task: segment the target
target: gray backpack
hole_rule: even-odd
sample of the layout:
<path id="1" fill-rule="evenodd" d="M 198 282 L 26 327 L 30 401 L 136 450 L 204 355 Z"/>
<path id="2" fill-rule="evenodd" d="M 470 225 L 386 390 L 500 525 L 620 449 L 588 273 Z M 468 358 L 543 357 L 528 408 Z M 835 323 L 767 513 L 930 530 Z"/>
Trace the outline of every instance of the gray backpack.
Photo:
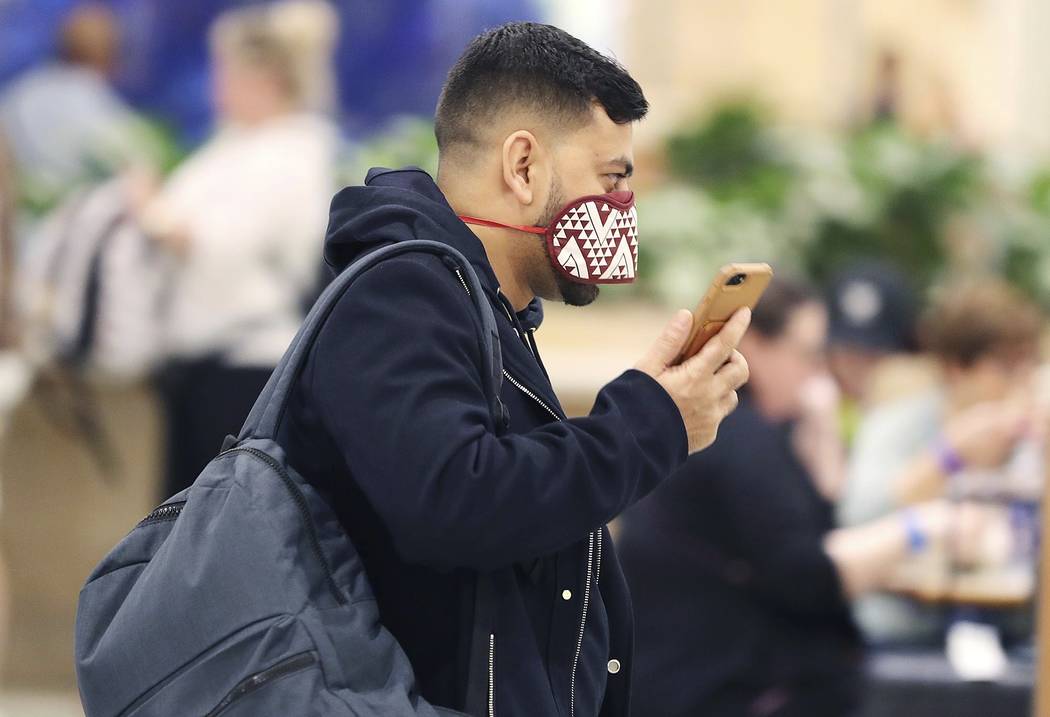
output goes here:
<path id="1" fill-rule="evenodd" d="M 462 714 L 430 705 L 415 693 L 413 669 L 393 636 L 380 624 L 376 603 L 359 557 L 331 508 L 286 460 L 282 448 L 275 441 L 285 405 L 311 347 L 335 304 L 356 277 L 383 259 L 408 252 L 428 252 L 442 257 L 463 280 L 475 305 L 489 401 L 494 417 L 502 417 L 499 393 L 501 366 L 497 330 L 492 310 L 468 261 L 450 246 L 417 239 L 380 248 L 349 266 L 321 295 L 257 401 L 237 438 L 231 437 L 190 488 L 174 496 L 144 518 L 94 570 L 80 594 L 75 629 L 75 657 L 80 694 L 87 717 L 280 717 L 404 715 L 427 717 Z M 468 694 L 484 687 L 467 685 Z"/>

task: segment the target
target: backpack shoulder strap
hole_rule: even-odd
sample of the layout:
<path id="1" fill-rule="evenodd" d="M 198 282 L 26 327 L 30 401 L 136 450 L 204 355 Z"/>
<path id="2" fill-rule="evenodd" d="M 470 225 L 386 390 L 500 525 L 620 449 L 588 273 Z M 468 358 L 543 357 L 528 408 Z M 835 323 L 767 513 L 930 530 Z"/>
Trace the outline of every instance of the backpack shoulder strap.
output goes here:
<path id="1" fill-rule="evenodd" d="M 425 252 L 445 258 L 460 279 L 477 311 L 482 329 L 479 336 L 487 401 L 497 433 L 505 427 L 506 413 L 499 396 L 502 379 L 502 363 L 497 326 L 493 312 L 476 273 L 464 256 L 449 245 L 429 240 L 411 240 L 388 245 L 367 254 L 350 265 L 322 292 L 252 408 L 237 438 L 239 442 L 250 438 L 276 438 L 289 397 L 306 362 L 306 358 L 336 304 L 357 277 L 383 260 L 411 252 Z"/>

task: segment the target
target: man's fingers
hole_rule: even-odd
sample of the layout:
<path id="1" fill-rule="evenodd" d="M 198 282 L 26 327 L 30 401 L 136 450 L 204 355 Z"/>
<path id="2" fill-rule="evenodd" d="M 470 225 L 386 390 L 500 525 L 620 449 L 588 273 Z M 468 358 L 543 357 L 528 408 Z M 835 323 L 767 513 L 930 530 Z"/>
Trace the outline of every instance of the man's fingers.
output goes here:
<path id="1" fill-rule="evenodd" d="M 689 310 L 681 309 L 675 315 L 659 335 L 646 354 L 636 365 L 636 369 L 655 377 L 661 373 L 679 356 L 683 349 L 692 327 L 693 319 L 692 314 Z"/>
<path id="2" fill-rule="evenodd" d="M 737 350 L 733 350 L 729 360 L 714 374 L 726 380 L 731 389 L 735 390 L 747 383 L 749 376 L 749 366 L 744 356 Z"/>
<path id="3" fill-rule="evenodd" d="M 739 396 L 735 390 L 728 393 L 722 401 L 720 405 L 725 416 L 733 412 L 739 404 Z"/>
<path id="4" fill-rule="evenodd" d="M 730 358 L 750 324 L 751 316 L 751 310 L 745 307 L 737 311 L 716 335 L 712 337 L 696 355 L 686 363 L 687 368 L 697 373 L 713 372 L 717 370 Z"/>

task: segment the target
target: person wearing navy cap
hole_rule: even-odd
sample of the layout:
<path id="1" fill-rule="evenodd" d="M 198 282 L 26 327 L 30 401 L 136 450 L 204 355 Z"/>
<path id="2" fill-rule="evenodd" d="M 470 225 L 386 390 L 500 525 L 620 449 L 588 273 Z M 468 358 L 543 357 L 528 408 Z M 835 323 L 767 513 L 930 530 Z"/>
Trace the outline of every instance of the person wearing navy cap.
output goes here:
<path id="1" fill-rule="evenodd" d="M 894 355 L 914 352 L 916 348 L 917 297 L 906 276 L 898 270 L 881 262 L 870 261 L 847 268 L 832 278 L 827 294 L 829 313 L 829 366 L 844 394 L 849 398 L 862 404 L 867 403 L 872 380 L 883 360 Z"/>

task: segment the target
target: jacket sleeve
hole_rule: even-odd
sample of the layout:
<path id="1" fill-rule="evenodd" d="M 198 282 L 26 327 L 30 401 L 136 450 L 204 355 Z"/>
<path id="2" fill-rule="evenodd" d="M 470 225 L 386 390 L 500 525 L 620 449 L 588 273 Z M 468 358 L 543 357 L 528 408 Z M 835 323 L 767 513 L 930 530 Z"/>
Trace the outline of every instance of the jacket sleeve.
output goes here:
<path id="1" fill-rule="evenodd" d="M 604 387 L 587 417 L 548 424 L 525 434 L 495 435 L 485 400 L 473 305 L 453 275 L 437 260 L 401 257 L 382 262 L 357 279 L 335 308 L 315 346 L 303 377 L 309 399 L 316 405 L 322 424 L 337 444 L 351 475 L 391 534 L 396 549 L 405 560 L 442 568 L 492 569 L 552 553 L 580 539 L 650 491 L 685 459 L 687 451 L 685 430 L 676 406 L 661 386 L 646 374 L 631 369 Z"/>

